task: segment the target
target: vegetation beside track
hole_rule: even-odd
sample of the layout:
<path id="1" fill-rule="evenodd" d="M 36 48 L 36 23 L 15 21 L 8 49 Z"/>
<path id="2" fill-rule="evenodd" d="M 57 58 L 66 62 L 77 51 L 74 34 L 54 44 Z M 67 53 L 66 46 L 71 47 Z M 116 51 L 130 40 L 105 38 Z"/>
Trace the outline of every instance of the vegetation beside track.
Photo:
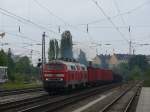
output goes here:
<path id="1" fill-rule="evenodd" d="M 124 80 L 144 80 L 143 86 L 150 87 L 150 65 L 148 61 L 148 60 L 145 55 L 134 55 L 129 59 L 128 63 L 120 63 L 115 69 L 114 67 L 114 71 L 116 71 L 123 76 Z"/>
<path id="2" fill-rule="evenodd" d="M 38 87 L 42 87 L 42 83 L 33 82 L 31 83 L 27 83 L 13 82 L 7 82 L 9 83 L 5 83 L 0 85 L 0 89 L 5 90 L 10 90 L 21 89 L 34 88 Z"/>

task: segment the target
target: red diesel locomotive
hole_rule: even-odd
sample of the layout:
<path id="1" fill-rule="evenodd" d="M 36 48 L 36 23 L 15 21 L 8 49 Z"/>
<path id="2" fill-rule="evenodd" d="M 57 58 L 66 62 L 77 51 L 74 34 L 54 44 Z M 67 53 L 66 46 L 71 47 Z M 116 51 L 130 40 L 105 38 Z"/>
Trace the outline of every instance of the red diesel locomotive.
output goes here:
<path id="1" fill-rule="evenodd" d="M 88 79 L 88 75 L 86 66 L 82 64 L 70 62 L 67 62 L 59 60 L 55 60 L 50 62 L 49 63 L 44 65 L 43 75 L 43 79 L 44 87 L 46 90 L 47 91 L 55 90 L 56 89 L 73 88 L 77 87 L 77 86 L 81 85 L 85 86 L 87 83 Z"/>
<path id="2" fill-rule="evenodd" d="M 43 70 L 43 82 L 45 90 L 49 92 L 51 91 L 64 89 L 67 88 L 74 88 L 82 86 L 86 86 L 88 85 L 93 86 L 97 85 L 110 83 L 114 82 L 118 82 L 122 80 L 121 76 L 118 75 L 113 73 L 112 70 L 106 70 L 98 68 L 90 67 L 86 67 L 85 65 L 75 62 L 69 62 L 61 60 L 54 60 L 44 65 Z"/>

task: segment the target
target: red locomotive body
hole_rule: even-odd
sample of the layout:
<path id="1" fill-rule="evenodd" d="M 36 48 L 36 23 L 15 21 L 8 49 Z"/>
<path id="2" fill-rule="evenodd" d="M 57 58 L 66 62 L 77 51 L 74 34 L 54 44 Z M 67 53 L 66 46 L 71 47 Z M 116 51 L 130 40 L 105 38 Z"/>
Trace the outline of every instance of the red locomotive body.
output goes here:
<path id="1" fill-rule="evenodd" d="M 87 81 L 87 71 L 86 66 L 83 65 L 78 63 L 68 62 L 57 60 L 56 60 L 49 62 L 50 63 L 44 65 L 43 76 L 43 78 L 44 88 L 48 91 L 54 90 L 60 88 L 58 89 L 69 88 L 73 88 L 80 85 L 86 85 Z"/>

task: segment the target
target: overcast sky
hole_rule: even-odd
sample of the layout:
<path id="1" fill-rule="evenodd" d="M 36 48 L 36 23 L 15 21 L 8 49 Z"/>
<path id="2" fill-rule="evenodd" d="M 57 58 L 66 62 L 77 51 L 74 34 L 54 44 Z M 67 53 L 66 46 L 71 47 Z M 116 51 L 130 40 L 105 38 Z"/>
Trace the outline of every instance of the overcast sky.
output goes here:
<path id="1" fill-rule="evenodd" d="M 6 38 L 0 39 L 0 43 L 9 43 L 9 45 L 4 46 L 0 46 L 6 50 L 10 47 L 15 54 L 23 55 L 27 55 L 31 56 L 31 49 L 33 49 L 33 60 L 35 63 L 40 56 L 41 58 L 41 46 L 33 45 L 28 44 L 36 44 L 41 43 L 41 34 L 45 31 L 47 35 L 46 42 L 46 49 L 48 49 L 48 45 L 49 39 L 56 38 L 60 40 L 62 32 L 66 30 L 70 30 L 72 34 L 74 43 L 77 44 L 74 46 L 75 58 L 78 55 L 79 49 L 83 49 L 86 52 L 89 59 L 94 57 L 96 54 L 96 49 L 98 49 L 98 54 L 103 53 L 103 54 L 122 53 L 129 53 L 129 40 L 131 39 L 133 43 L 132 45 L 135 50 L 135 54 L 150 54 L 150 45 L 145 46 L 141 46 L 138 44 L 150 44 L 150 0 L 97 0 L 97 4 L 92 0 L 0 0 L 0 32 L 6 32 Z M 88 23 L 89 29 L 88 27 L 89 33 L 86 32 L 87 28 L 86 27 Z M 58 32 L 58 27 L 60 26 L 61 33 Z M 131 26 L 131 31 L 129 34 L 129 26 Z M 96 44 L 102 44 L 102 46 L 96 46 Z M 19 30 L 19 25 L 20 27 L 20 33 Z M 102 9 L 104 12 L 103 14 Z M 22 19 L 25 18 L 25 20 Z"/>

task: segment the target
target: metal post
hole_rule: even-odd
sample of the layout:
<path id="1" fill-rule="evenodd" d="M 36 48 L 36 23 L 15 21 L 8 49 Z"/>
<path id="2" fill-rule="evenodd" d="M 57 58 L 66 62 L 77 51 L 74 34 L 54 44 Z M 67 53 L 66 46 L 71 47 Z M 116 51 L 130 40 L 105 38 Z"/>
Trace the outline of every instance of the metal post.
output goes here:
<path id="1" fill-rule="evenodd" d="M 45 31 L 42 36 L 42 68 L 41 71 L 43 75 L 43 70 L 45 62 Z"/>
<path id="2" fill-rule="evenodd" d="M 133 54 L 132 53 L 132 46 L 131 33 L 131 28 L 130 25 L 128 31 L 129 29 L 129 39 L 130 37 L 129 46 L 129 55 Z"/>
<path id="3" fill-rule="evenodd" d="M 132 41 L 130 39 L 129 44 L 129 55 L 133 54 L 132 53 Z"/>
<path id="4" fill-rule="evenodd" d="M 56 40 L 54 40 L 54 59 L 56 59 Z"/>

